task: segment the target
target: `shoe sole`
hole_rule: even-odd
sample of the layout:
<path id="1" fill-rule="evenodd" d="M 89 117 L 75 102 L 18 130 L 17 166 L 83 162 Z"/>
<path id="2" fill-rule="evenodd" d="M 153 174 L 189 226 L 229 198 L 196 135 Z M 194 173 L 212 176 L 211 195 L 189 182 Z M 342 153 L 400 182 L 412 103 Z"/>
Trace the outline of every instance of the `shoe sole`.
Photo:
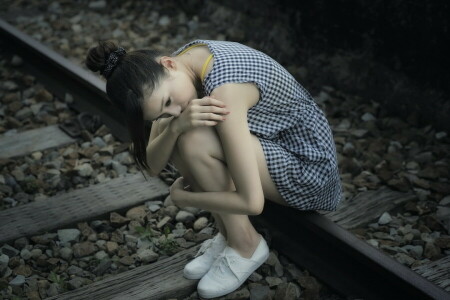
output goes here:
<path id="1" fill-rule="evenodd" d="M 251 274 L 266 262 L 268 258 L 270 253 L 270 249 L 269 248 L 262 263 L 256 267 L 254 268 L 252 268 L 252 270 L 249 274 L 243 281 L 238 284 L 240 285 L 227 289 L 229 290 L 224 291 L 220 294 L 214 294 L 202 293 L 199 291 L 197 291 L 199 296 L 202 298 L 210 299 L 211 298 L 220 297 L 228 294 L 234 291 L 242 285 L 248 278 Z"/>

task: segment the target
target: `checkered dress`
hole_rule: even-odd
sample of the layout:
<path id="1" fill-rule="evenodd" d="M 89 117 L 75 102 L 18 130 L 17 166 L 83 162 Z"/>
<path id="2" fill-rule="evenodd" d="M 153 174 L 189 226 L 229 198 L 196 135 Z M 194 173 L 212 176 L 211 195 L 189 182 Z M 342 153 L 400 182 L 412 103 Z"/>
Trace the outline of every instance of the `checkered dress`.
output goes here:
<path id="1" fill-rule="evenodd" d="M 183 46 L 173 53 L 174 56 L 188 47 L 199 43 L 206 44 L 214 57 L 213 67 L 204 79 L 203 84 L 205 95 L 210 95 L 213 90 L 224 83 L 233 83 L 252 82 L 256 84 L 260 92 L 260 101 L 249 110 L 247 115 L 250 132 L 258 137 L 264 152 L 269 172 L 279 192 L 290 206 L 300 210 L 324 210 L 335 211 L 342 196 L 342 190 L 337 163 L 336 152 L 331 130 L 324 114 L 316 104 L 307 90 L 303 88 L 287 70 L 266 54 L 236 42 L 205 40 L 194 40 Z"/>

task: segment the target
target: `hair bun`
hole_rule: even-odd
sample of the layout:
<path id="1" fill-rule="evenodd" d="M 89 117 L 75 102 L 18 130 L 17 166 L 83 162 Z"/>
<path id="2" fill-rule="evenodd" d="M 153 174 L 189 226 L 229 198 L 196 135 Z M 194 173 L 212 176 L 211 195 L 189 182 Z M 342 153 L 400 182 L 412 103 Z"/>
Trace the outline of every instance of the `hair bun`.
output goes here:
<path id="1" fill-rule="evenodd" d="M 94 72 L 98 72 L 102 73 L 106 66 L 106 62 L 110 54 L 111 53 L 119 49 L 118 45 L 112 41 L 108 40 L 109 41 L 98 41 L 99 45 L 95 47 L 89 49 L 86 57 L 85 64 L 87 68 Z"/>

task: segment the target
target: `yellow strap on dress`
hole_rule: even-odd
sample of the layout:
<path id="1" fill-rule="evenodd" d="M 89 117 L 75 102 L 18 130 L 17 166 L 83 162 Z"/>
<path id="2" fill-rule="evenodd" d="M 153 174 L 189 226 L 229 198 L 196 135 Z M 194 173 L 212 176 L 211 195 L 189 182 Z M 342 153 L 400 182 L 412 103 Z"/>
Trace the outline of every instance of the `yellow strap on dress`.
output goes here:
<path id="1" fill-rule="evenodd" d="M 201 80 L 202 82 L 204 78 L 204 74 L 209 63 L 213 56 L 213 54 L 211 54 L 207 59 L 203 65 L 201 75 Z M 206 46 L 206 44 L 195 44 L 185 49 L 176 56 L 178 56 L 182 54 L 195 47 L 202 46 Z"/>

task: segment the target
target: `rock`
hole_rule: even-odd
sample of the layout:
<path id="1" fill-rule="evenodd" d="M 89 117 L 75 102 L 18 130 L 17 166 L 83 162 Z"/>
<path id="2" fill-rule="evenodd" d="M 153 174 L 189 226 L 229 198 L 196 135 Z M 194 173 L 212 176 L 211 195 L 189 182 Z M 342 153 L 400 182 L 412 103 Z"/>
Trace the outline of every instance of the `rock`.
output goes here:
<path id="1" fill-rule="evenodd" d="M 168 222 L 172 219 L 170 218 L 172 217 L 166 216 L 157 223 L 157 228 L 159 229 L 163 227 L 165 227 L 163 226 L 167 224 L 167 222 Z"/>
<path id="2" fill-rule="evenodd" d="M 392 218 L 388 212 L 384 212 L 380 217 L 378 221 L 378 224 L 383 225 L 390 223 L 392 220 Z"/>
<path id="3" fill-rule="evenodd" d="M 277 288 L 274 297 L 274 299 L 287 300 L 292 300 L 299 299 L 301 294 L 300 288 L 294 283 L 288 282 L 290 283 L 281 283 Z M 309 290 L 307 294 L 305 290 L 305 297 L 304 299 L 319 299 L 318 297 L 316 298 L 309 296 L 307 297 L 306 295 L 310 295 L 313 293 Z"/>
<path id="4" fill-rule="evenodd" d="M 85 242 L 77 243 L 72 247 L 74 255 L 77 258 L 85 256 L 90 255 L 97 251 L 97 249 L 95 245 L 91 242 L 87 241 Z"/>
<path id="5" fill-rule="evenodd" d="M 127 151 L 114 155 L 113 160 L 117 161 L 122 164 L 125 165 L 130 165 L 134 163 L 134 161 L 129 152 Z"/>
<path id="6" fill-rule="evenodd" d="M 440 250 L 435 244 L 431 242 L 427 242 L 425 246 L 424 253 L 424 255 L 425 257 L 433 260 L 439 256 L 441 251 Z"/>
<path id="7" fill-rule="evenodd" d="M 79 172 L 78 173 L 78 174 L 83 177 L 90 177 L 94 171 L 92 167 L 89 163 L 85 163 L 83 164 L 78 166 L 73 169 Z"/>
<path id="8" fill-rule="evenodd" d="M 102 0 L 100 1 L 93 1 L 89 2 L 88 7 L 93 9 L 100 10 L 106 8 L 107 3 L 105 2 L 107 1 Z"/>
<path id="9" fill-rule="evenodd" d="M 443 131 L 439 132 L 438 131 L 435 135 L 435 138 L 438 140 L 442 139 L 446 137 L 447 137 L 447 133 Z"/>
<path id="10" fill-rule="evenodd" d="M 189 222 L 195 220 L 195 218 L 194 214 L 191 213 L 183 210 L 180 210 L 177 214 L 175 219 L 176 219 L 177 222 L 184 222 L 182 223 Z"/>
<path id="11" fill-rule="evenodd" d="M 29 260 L 31 257 L 31 253 L 27 248 L 23 248 L 20 253 L 21 258 L 23 258 L 25 260 Z"/>
<path id="12" fill-rule="evenodd" d="M 8 283 L 12 286 L 20 286 L 24 285 L 25 281 L 25 277 L 22 275 L 18 275 Z"/>
<path id="13" fill-rule="evenodd" d="M 95 275 L 100 276 L 104 274 L 111 266 L 112 265 L 112 261 L 109 259 L 105 259 L 101 261 L 100 262 L 94 270 L 92 271 Z"/>
<path id="14" fill-rule="evenodd" d="M 118 247 L 118 243 L 116 242 L 111 241 L 107 241 L 106 244 L 106 249 L 109 254 L 113 254 L 117 251 Z"/>
<path id="15" fill-rule="evenodd" d="M 368 112 L 366 113 L 361 116 L 361 120 L 365 121 L 363 122 L 373 121 L 377 119 L 370 113 Z"/>
<path id="16" fill-rule="evenodd" d="M 112 212 L 110 215 L 110 221 L 112 225 L 120 225 L 126 223 L 130 221 L 130 219 L 122 216 L 119 214 L 115 212 Z"/>
<path id="17" fill-rule="evenodd" d="M 250 289 L 250 299 L 253 300 L 269 300 L 270 298 L 269 293 L 270 289 L 268 286 L 262 285 L 258 285 Z"/>
<path id="18" fill-rule="evenodd" d="M 265 279 L 267 283 L 268 283 L 271 288 L 275 286 L 277 286 L 283 282 L 280 278 L 277 277 L 267 276 Z"/>
<path id="19" fill-rule="evenodd" d="M 415 262 L 415 260 L 411 257 L 410 256 L 403 253 L 398 253 L 394 255 L 394 258 L 400 263 L 404 265 L 409 266 Z"/>
<path id="20" fill-rule="evenodd" d="M 73 241 L 78 241 L 78 239 L 81 233 L 78 229 L 62 229 L 57 231 L 58 237 L 61 243 L 65 243 Z"/>
<path id="21" fill-rule="evenodd" d="M 183 210 L 189 212 L 192 214 L 196 216 L 200 213 L 201 209 L 196 207 L 183 207 L 182 211 Z"/>
<path id="22" fill-rule="evenodd" d="M 16 275 L 23 275 L 24 277 L 28 277 L 32 275 L 32 270 L 30 266 L 25 264 L 26 265 L 20 265 L 16 267 L 13 271 L 13 274 Z"/>
<path id="23" fill-rule="evenodd" d="M 82 276 L 83 272 L 83 269 L 74 265 L 71 265 L 67 270 L 67 274 L 72 275 L 78 276 Z"/>
<path id="24" fill-rule="evenodd" d="M 138 253 L 138 256 L 141 261 L 145 263 L 150 263 L 155 261 L 158 260 L 159 255 L 151 250 L 152 249 L 144 249 L 144 250 Z"/>
<path id="25" fill-rule="evenodd" d="M 8 244 L 4 244 L 0 249 L 0 253 L 2 253 L 8 256 L 9 257 L 17 256 L 20 252 L 20 251 L 12 247 Z"/>
<path id="26" fill-rule="evenodd" d="M 321 287 L 320 285 L 314 277 L 310 276 L 302 276 L 297 280 L 300 285 L 300 286 L 304 288 L 304 295 L 305 299 L 319 299 L 319 296 Z"/>
<path id="27" fill-rule="evenodd" d="M 109 258 L 108 254 L 105 251 L 101 250 L 102 251 L 97 251 L 99 252 L 95 253 L 94 257 L 99 260 L 101 260 L 105 258 Z"/>
<path id="28" fill-rule="evenodd" d="M 130 256 L 127 255 L 127 256 L 122 257 L 119 261 L 121 264 L 129 266 L 133 264 L 134 264 L 134 258 Z"/>
<path id="29" fill-rule="evenodd" d="M 141 205 L 141 206 L 134 207 L 129 210 L 126 212 L 126 216 L 128 219 L 137 221 L 141 224 L 144 224 L 145 222 L 145 218 L 147 214 L 146 207 L 145 205 Z"/>
<path id="30" fill-rule="evenodd" d="M 116 161 L 112 160 L 111 162 L 112 168 L 116 171 L 119 176 L 127 173 L 127 167 Z"/>
<path id="31" fill-rule="evenodd" d="M 193 227 L 195 231 L 199 231 L 206 227 L 208 223 L 208 219 L 205 217 L 200 217 L 194 222 Z"/>
<path id="32" fill-rule="evenodd" d="M 69 261 L 72 257 L 73 253 L 72 249 L 67 247 L 64 247 L 60 249 L 60 254 L 61 258 L 62 258 L 67 261 Z"/>
<path id="33" fill-rule="evenodd" d="M 71 290 L 73 290 L 81 287 L 82 286 L 84 281 L 83 278 L 79 277 L 75 277 L 67 282 L 68 284 L 68 288 Z"/>
<path id="34" fill-rule="evenodd" d="M 228 300 L 245 300 L 249 299 L 250 295 L 250 294 L 249 290 L 245 287 L 233 292 L 225 296 L 225 299 Z"/>

